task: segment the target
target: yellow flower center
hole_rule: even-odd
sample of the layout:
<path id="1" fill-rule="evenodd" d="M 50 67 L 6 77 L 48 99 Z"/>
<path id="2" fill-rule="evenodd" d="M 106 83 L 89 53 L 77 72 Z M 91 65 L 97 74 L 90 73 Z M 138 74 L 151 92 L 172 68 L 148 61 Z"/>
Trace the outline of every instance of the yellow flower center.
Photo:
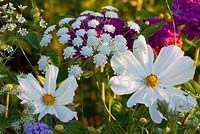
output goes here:
<path id="1" fill-rule="evenodd" d="M 55 102 L 55 97 L 51 94 L 46 93 L 46 95 L 45 93 L 42 97 L 42 102 L 46 105 L 53 105 Z"/>
<path id="2" fill-rule="evenodd" d="M 150 74 L 146 76 L 145 79 L 145 84 L 148 86 L 152 87 L 156 87 L 158 84 L 158 77 L 154 74 Z"/>

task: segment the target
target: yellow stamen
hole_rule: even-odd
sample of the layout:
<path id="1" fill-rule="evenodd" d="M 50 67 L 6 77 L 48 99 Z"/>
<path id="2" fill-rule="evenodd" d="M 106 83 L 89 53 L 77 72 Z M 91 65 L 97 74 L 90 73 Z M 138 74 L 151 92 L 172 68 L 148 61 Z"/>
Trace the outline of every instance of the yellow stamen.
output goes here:
<path id="1" fill-rule="evenodd" d="M 46 93 L 46 95 L 45 93 L 42 97 L 42 102 L 46 105 L 53 105 L 55 102 L 55 97 L 51 94 Z"/>
<path id="2" fill-rule="evenodd" d="M 154 74 L 150 74 L 146 76 L 145 79 L 145 84 L 148 86 L 152 87 L 156 87 L 158 84 L 158 79 L 157 75 Z"/>

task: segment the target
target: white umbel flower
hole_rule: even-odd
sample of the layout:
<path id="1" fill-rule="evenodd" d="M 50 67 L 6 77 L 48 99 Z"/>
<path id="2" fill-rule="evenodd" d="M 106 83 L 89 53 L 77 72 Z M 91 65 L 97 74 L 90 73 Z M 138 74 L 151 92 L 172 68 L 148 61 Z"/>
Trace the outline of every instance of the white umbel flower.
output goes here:
<path id="1" fill-rule="evenodd" d="M 18 78 L 18 83 L 19 81 L 20 87 L 25 91 L 21 94 L 17 96 L 22 100 L 22 104 L 26 103 L 30 103 L 36 107 L 35 112 L 32 114 L 39 114 L 38 120 L 40 120 L 47 114 L 55 115 L 59 120 L 63 122 L 67 122 L 72 119 L 75 118 L 77 119 L 77 113 L 71 110 L 65 106 L 64 105 L 71 103 L 72 103 L 76 88 L 78 87 L 76 80 L 73 76 L 68 77 L 57 90 L 56 87 L 56 81 L 58 73 L 58 69 L 57 67 L 53 65 L 49 65 L 49 68 L 45 75 L 45 79 L 44 86 L 42 87 L 32 74 L 28 74 L 26 78 Z"/>
<path id="2" fill-rule="evenodd" d="M 78 36 L 84 37 L 84 36 L 86 33 L 85 29 L 81 29 L 77 30 L 75 34 Z"/>
<path id="3" fill-rule="evenodd" d="M 80 80 L 80 78 L 83 73 L 83 72 L 80 66 L 78 65 L 73 65 L 69 67 L 68 70 L 68 76 L 73 76 L 77 79 Z"/>
<path id="4" fill-rule="evenodd" d="M 111 40 L 111 38 L 110 34 L 105 33 L 101 35 L 100 38 L 102 41 L 103 42 L 107 42 L 108 44 Z"/>
<path id="5" fill-rule="evenodd" d="M 45 71 L 47 68 L 49 64 L 50 60 L 49 59 L 50 57 L 43 55 L 42 55 L 38 61 L 37 64 L 38 62 L 39 70 L 41 71 Z"/>
<path id="6" fill-rule="evenodd" d="M 63 50 L 64 52 L 63 51 L 64 59 L 69 58 L 73 58 L 73 57 L 76 53 L 76 49 L 73 47 L 69 47 L 71 46 L 67 47 Z"/>
<path id="7" fill-rule="evenodd" d="M 113 25 L 107 24 L 106 25 L 105 24 L 103 28 L 105 32 L 107 32 L 114 33 L 115 31 L 115 27 Z"/>
<path id="8" fill-rule="evenodd" d="M 110 18 L 118 18 L 118 14 L 114 12 L 110 11 L 108 11 L 105 13 L 105 17 Z"/>
<path id="9" fill-rule="evenodd" d="M 185 92 L 182 91 L 172 86 L 181 84 L 187 81 L 193 77 L 195 71 L 193 67 L 193 60 L 188 57 L 183 55 L 184 53 L 180 48 L 174 45 L 162 48 L 157 58 L 154 63 L 154 56 L 153 51 L 150 46 L 147 45 L 144 37 L 140 35 L 136 42 L 133 46 L 133 52 L 127 51 L 124 53 L 113 56 L 111 60 L 111 65 L 114 71 L 120 76 L 115 76 L 110 79 L 111 88 L 115 93 L 119 95 L 128 94 L 132 94 L 127 103 L 127 106 L 130 107 L 138 103 L 145 104 L 149 109 L 150 114 L 152 119 L 155 123 L 160 123 L 165 117 L 158 111 L 157 106 L 157 100 L 164 100 L 168 103 L 170 108 L 182 112 L 187 112 L 191 110 L 192 106 L 196 104 L 196 100 L 189 95 L 185 97 Z M 137 49 L 139 45 L 141 45 L 143 49 Z M 120 71 L 119 73 L 115 71 Z M 138 41 L 140 44 L 137 44 Z M 134 48 L 135 45 L 137 48 Z"/>
<path id="10" fill-rule="evenodd" d="M 49 46 L 47 45 L 51 42 L 52 36 L 51 34 L 44 34 L 44 35 L 41 40 L 40 44 L 43 48 L 43 46 Z"/>
<path id="11" fill-rule="evenodd" d="M 128 47 L 123 43 L 118 42 L 118 43 L 115 44 L 115 50 L 113 50 L 117 53 L 120 52 L 118 53 L 123 53 L 127 51 L 128 49 Z"/>
<path id="12" fill-rule="evenodd" d="M 6 111 L 6 106 L 5 106 L 1 104 L 0 105 L 0 114 L 3 113 L 7 112 Z"/>
<path id="13" fill-rule="evenodd" d="M 84 46 L 83 48 L 82 46 L 81 52 L 80 50 L 82 57 L 83 55 L 86 59 L 87 58 L 93 55 L 93 51 L 92 47 L 88 46 Z"/>
<path id="14" fill-rule="evenodd" d="M 52 32 L 56 27 L 56 25 L 51 25 L 53 26 L 49 26 L 44 32 L 44 34 L 49 34 L 49 32 Z"/>
<path id="15" fill-rule="evenodd" d="M 64 27 L 62 28 L 61 28 L 57 31 L 56 35 L 60 37 L 61 36 L 64 34 L 67 34 L 68 30 L 69 32 L 68 28 Z"/>
<path id="16" fill-rule="evenodd" d="M 81 22 L 82 21 L 76 21 L 73 23 L 72 24 L 71 26 L 73 29 L 80 28 Z"/>
<path id="17" fill-rule="evenodd" d="M 93 47 L 95 47 L 99 45 L 99 39 L 95 36 L 89 36 L 87 40 L 87 45 Z"/>
<path id="18" fill-rule="evenodd" d="M 7 23 L 6 26 L 9 31 L 12 31 L 18 26 L 14 23 Z"/>
<path id="19" fill-rule="evenodd" d="M 70 39 L 70 35 L 68 34 L 62 34 L 59 38 L 59 42 L 62 44 L 68 43 L 68 42 Z"/>
<path id="20" fill-rule="evenodd" d="M 98 20 L 94 19 L 93 19 L 88 22 L 88 26 L 92 28 L 97 28 L 95 27 L 99 25 L 99 24 Z"/>
<path id="21" fill-rule="evenodd" d="M 99 53 L 106 55 L 109 55 L 110 51 L 111 51 L 107 43 L 102 43 L 104 44 L 100 45 L 98 49 Z"/>
<path id="22" fill-rule="evenodd" d="M 73 18 L 69 18 L 71 17 L 67 18 L 63 18 L 63 19 L 59 21 L 59 26 L 61 27 L 65 24 L 69 23 L 71 21 L 75 19 Z"/>
<path id="23" fill-rule="evenodd" d="M 25 10 L 28 6 L 23 6 L 21 3 L 18 7 L 21 11 Z"/>
<path id="24" fill-rule="evenodd" d="M 81 15 L 87 15 L 93 13 L 93 11 L 86 10 L 86 11 L 81 12 L 80 16 Z"/>
<path id="25" fill-rule="evenodd" d="M 97 12 L 92 12 L 94 13 L 89 14 L 94 16 L 97 17 L 103 17 L 105 16 L 101 13 Z"/>
<path id="26" fill-rule="evenodd" d="M 17 32 L 22 36 L 24 36 L 28 34 L 28 32 L 26 28 L 19 28 L 19 30 Z"/>
<path id="27" fill-rule="evenodd" d="M 93 63 L 98 67 L 99 66 L 105 66 L 106 62 L 107 64 L 107 59 L 106 55 L 99 53 L 100 54 L 96 54 L 93 59 Z"/>
<path id="28" fill-rule="evenodd" d="M 41 26 L 39 27 L 46 28 L 47 24 L 43 19 L 40 19 L 39 25 Z"/>
<path id="29" fill-rule="evenodd" d="M 140 32 L 140 28 L 138 24 L 132 21 L 128 21 L 127 23 L 129 27 L 138 33 Z"/>
<path id="30" fill-rule="evenodd" d="M 127 44 L 127 42 L 125 38 L 121 35 L 116 35 L 114 38 L 115 45 L 116 44 L 121 43 L 125 45 Z"/>
<path id="31" fill-rule="evenodd" d="M 118 9 L 112 6 L 105 6 L 101 8 L 103 9 L 113 11 L 118 11 Z"/>
<path id="32" fill-rule="evenodd" d="M 78 16 L 80 17 L 76 18 L 76 21 L 82 21 L 86 19 L 88 17 L 84 16 Z"/>
<path id="33" fill-rule="evenodd" d="M 90 36 L 96 36 L 97 32 L 95 29 L 90 29 L 87 31 L 87 35 Z"/>
<path id="34" fill-rule="evenodd" d="M 16 19 L 17 19 L 19 23 L 23 23 L 27 20 L 21 15 L 23 14 L 18 14 L 16 15 Z"/>
<path id="35" fill-rule="evenodd" d="M 79 47 L 83 45 L 83 39 L 80 37 L 78 36 L 72 40 L 73 45 L 77 47 Z"/>

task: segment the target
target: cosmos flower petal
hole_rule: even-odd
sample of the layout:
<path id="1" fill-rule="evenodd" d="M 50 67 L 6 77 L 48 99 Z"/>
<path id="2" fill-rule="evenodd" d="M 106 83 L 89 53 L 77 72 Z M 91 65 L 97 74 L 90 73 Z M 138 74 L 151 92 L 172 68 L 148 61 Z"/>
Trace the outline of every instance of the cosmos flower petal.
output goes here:
<path id="1" fill-rule="evenodd" d="M 55 106 L 46 106 L 42 107 L 42 109 L 44 111 L 41 111 L 39 116 L 38 119 L 39 120 L 40 120 L 47 114 L 55 115 L 57 117 L 58 116 L 57 109 L 56 111 Z"/>
<path id="2" fill-rule="evenodd" d="M 77 114 L 77 113 L 71 110 L 64 106 L 57 105 L 53 106 L 55 107 L 57 114 L 57 116 L 56 116 L 60 121 L 65 122 L 69 122 L 67 121 L 74 119 L 72 118 L 78 119 Z"/>
<path id="3" fill-rule="evenodd" d="M 159 101 L 160 100 L 165 100 L 168 104 L 169 100 L 170 100 L 168 95 L 166 91 L 168 90 L 161 88 L 163 87 L 155 87 L 157 88 L 153 90 L 157 93 Z"/>
<path id="4" fill-rule="evenodd" d="M 46 93 L 50 93 L 53 94 L 56 88 L 56 81 L 58 73 L 58 68 L 57 67 L 53 65 L 50 65 L 48 66 L 49 68 L 45 75 L 44 89 L 48 92 Z"/>
<path id="5" fill-rule="evenodd" d="M 46 106 L 45 109 L 42 111 L 40 113 L 38 117 L 39 122 L 48 112 L 46 109 L 48 108 Z"/>
<path id="6" fill-rule="evenodd" d="M 176 85 L 181 84 L 188 81 L 188 80 L 192 78 L 195 72 L 195 70 L 193 66 L 194 62 L 190 57 L 184 56 L 180 58 L 174 63 L 169 65 L 168 66 L 168 67 L 159 74 L 160 83 L 167 85 Z"/>
<path id="7" fill-rule="evenodd" d="M 37 82 L 32 74 L 28 74 L 26 78 L 18 78 L 19 83 L 22 90 L 23 94 L 19 94 L 18 98 L 19 96 L 19 98 L 23 98 L 24 101 L 24 99 L 27 100 L 38 100 L 40 98 L 44 91 L 38 82 Z"/>
<path id="8" fill-rule="evenodd" d="M 74 76 L 69 76 L 57 90 L 56 89 L 55 96 L 57 99 L 56 103 L 62 105 L 63 105 L 67 104 L 72 103 L 74 95 L 75 95 L 75 91 L 78 86 L 78 85 Z"/>
<path id="9" fill-rule="evenodd" d="M 155 101 L 153 105 L 149 107 L 149 111 L 151 118 L 153 121 L 153 122 L 157 123 L 161 123 L 162 119 L 166 119 L 163 115 L 157 108 L 157 101 Z"/>
<path id="10" fill-rule="evenodd" d="M 170 103 L 169 104 L 171 109 L 176 109 L 177 111 L 184 112 L 189 112 L 193 106 L 194 107 L 197 103 L 196 100 L 192 96 L 188 94 L 183 91 L 173 87 L 168 86 L 167 88 L 166 86 L 167 92 L 167 93 L 170 99 Z"/>
<path id="11" fill-rule="evenodd" d="M 154 57 L 153 51 L 151 47 L 150 46 L 146 44 L 146 41 L 143 35 L 140 35 L 134 42 L 133 49 L 133 53 L 134 55 L 137 59 L 142 65 L 145 68 L 146 72 L 146 73 L 150 73 L 152 68 Z"/>
<path id="12" fill-rule="evenodd" d="M 37 114 L 45 110 L 46 109 L 46 105 L 43 104 L 41 100 L 37 100 L 39 101 L 31 102 L 31 105 L 35 106 L 34 107 L 34 113 L 32 114 Z"/>
<path id="13" fill-rule="evenodd" d="M 111 78 L 109 82 L 110 85 L 112 90 L 118 95 L 129 94 L 134 92 L 139 89 L 142 85 L 143 84 L 139 81 L 141 80 L 134 79 L 133 77 L 127 76 L 115 76 Z"/>
<path id="14" fill-rule="evenodd" d="M 158 98 L 158 96 L 156 92 L 155 92 L 153 88 L 149 88 L 144 86 L 139 89 L 128 99 L 127 104 L 128 107 L 133 107 L 131 106 L 138 104 L 136 103 L 144 104 L 148 107 L 152 105 Z"/>
<path id="15" fill-rule="evenodd" d="M 137 77 L 142 77 L 142 79 L 145 75 L 145 71 L 141 64 L 140 63 L 135 57 L 132 52 L 128 50 L 127 52 L 126 50 L 126 52 L 114 55 L 111 59 L 111 65 L 113 69 L 115 72 L 116 73 L 122 75 L 129 75 L 129 74 L 134 76 Z"/>
<path id="16" fill-rule="evenodd" d="M 178 59 L 182 57 L 184 53 L 183 52 L 179 47 L 172 45 L 171 45 L 167 47 L 163 47 L 160 52 L 153 66 L 153 70 L 155 74 L 156 73 L 159 77 L 160 76 L 160 72 L 161 73 L 165 70 L 171 65 L 175 63 Z"/>

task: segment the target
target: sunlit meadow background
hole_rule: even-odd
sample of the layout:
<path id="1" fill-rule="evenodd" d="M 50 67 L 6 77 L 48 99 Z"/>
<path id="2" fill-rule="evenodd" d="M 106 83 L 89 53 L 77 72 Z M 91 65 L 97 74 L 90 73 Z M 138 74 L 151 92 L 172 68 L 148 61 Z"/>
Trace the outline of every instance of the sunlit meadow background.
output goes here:
<path id="1" fill-rule="evenodd" d="M 87 133 L 97 134 L 101 133 L 110 134 L 114 133 L 123 134 L 158 133 L 162 134 L 173 133 L 174 124 L 179 129 L 177 134 L 188 133 L 200 133 L 198 123 L 194 123 L 193 117 L 187 118 L 190 122 L 181 126 L 180 122 L 183 121 L 185 116 L 179 117 L 181 115 L 172 115 L 171 120 L 162 122 L 161 124 L 154 124 L 151 119 L 148 113 L 148 109 L 143 106 L 138 106 L 136 111 L 134 108 L 127 108 L 126 104 L 128 97 L 118 97 L 111 93 L 105 99 L 106 104 L 111 103 L 112 105 L 112 115 L 117 119 L 115 120 L 109 116 L 101 99 L 101 91 L 98 90 L 96 86 L 96 82 L 93 77 L 90 77 L 90 72 L 86 73 L 84 78 L 78 81 L 79 85 L 81 85 L 76 92 L 74 100 L 74 109 L 77 111 L 79 120 L 63 124 L 58 121 L 58 124 L 64 125 L 65 132 L 59 131 L 56 133 L 68 133 L 72 134 Z M 5 91 L 5 87 L 9 90 L 13 90 L 16 88 L 17 82 L 16 76 L 22 73 L 26 74 L 35 71 L 38 73 L 38 77 L 42 82 L 41 74 L 38 70 L 38 66 L 37 62 L 41 55 L 46 55 L 50 57 L 51 61 L 54 65 L 59 66 L 60 72 L 59 70 L 58 83 L 67 77 L 67 69 L 71 63 L 63 59 L 62 49 L 59 43 L 54 39 L 52 45 L 41 48 L 39 45 L 42 35 L 45 29 L 40 28 L 36 25 L 29 28 L 34 32 L 36 36 L 30 38 L 32 39 L 20 39 L 21 45 L 13 43 L 14 51 L 11 53 L 3 53 L 6 54 L 0 57 L 0 74 L 5 76 L 0 79 L 0 85 L 1 89 L 0 94 L 0 104 L 8 106 L 8 110 L 6 113 L 0 114 L 0 131 L 3 133 L 13 134 L 18 133 L 14 129 L 11 124 L 24 116 L 22 112 L 24 107 L 20 104 L 20 100 L 14 95 L 10 94 L 10 91 Z M 20 4 L 29 6 L 23 13 L 24 17 L 28 20 L 30 27 L 34 22 L 33 9 L 37 6 L 43 18 L 48 24 L 48 26 L 54 24 L 58 24 L 59 20 L 65 17 L 78 17 L 82 11 L 87 10 L 100 11 L 102 6 L 111 5 L 115 7 L 120 11 L 117 12 L 121 19 L 126 21 L 157 16 L 168 19 L 172 19 L 170 13 L 172 1 L 170 0 L 35 0 L 36 4 L 32 4 L 30 0 L 19 1 L 21 0 L 5 0 L 0 4 L 11 2 L 16 6 Z M 190 41 L 187 40 L 185 35 L 181 35 L 183 43 L 183 49 L 187 55 L 194 59 L 195 55 L 195 48 Z M 14 37 L 15 33 L 10 33 L 14 35 L 7 35 L 5 36 L 0 34 L 0 38 L 14 41 L 18 39 Z M 198 63 L 194 78 L 197 83 L 200 83 L 199 68 Z M 149 29 L 149 33 L 143 33 L 144 36 L 148 36 L 155 32 L 156 28 L 154 29 Z M 8 44 L 4 43 L 0 45 L 1 55 Z M 46 123 L 49 123 L 50 128 L 54 129 L 51 123 L 51 118 L 50 116 L 46 118 Z M 200 115 L 196 116 L 200 122 Z M 198 87 L 200 86 L 194 86 L 194 89 Z M 24 130 L 19 130 L 18 132 L 22 132 Z"/>

